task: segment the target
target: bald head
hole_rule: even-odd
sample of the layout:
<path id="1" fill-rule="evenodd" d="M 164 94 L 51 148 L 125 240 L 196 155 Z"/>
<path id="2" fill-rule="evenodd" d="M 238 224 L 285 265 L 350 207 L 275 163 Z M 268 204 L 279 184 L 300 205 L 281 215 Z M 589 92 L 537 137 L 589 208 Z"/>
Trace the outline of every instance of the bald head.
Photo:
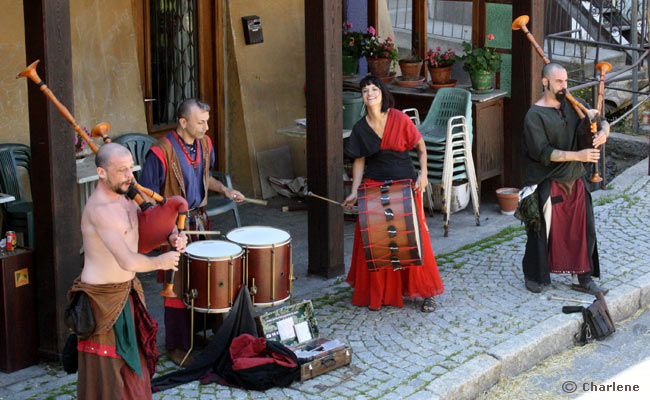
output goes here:
<path id="1" fill-rule="evenodd" d="M 106 169 L 107 167 L 115 157 L 122 157 L 127 155 L 131 155 L 130 151 L 127 148 L 120 144 L 111 142 L 106 144 L 102 145 L 96 155 L 95 162 L 97 167 Z"/>
<path id="2" fill-rule="evenodd" d="M 565 68 L 561 65 L 557 63 L 552 62 L 548 64 L 547 65 L 546 63 L 542 69 L 541 77 L 544 78 L 550 79 L 551 75 L 555 72 L 561 70 L 565 70 Z"/>

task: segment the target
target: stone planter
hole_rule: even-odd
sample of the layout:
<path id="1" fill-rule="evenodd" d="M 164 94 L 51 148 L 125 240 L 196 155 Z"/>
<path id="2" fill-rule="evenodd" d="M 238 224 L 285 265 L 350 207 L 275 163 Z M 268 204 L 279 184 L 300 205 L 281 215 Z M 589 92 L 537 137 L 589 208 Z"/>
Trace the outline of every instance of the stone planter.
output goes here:
<path id="1" fill-rule="evenodd" d="M 343 65 L 342 69 L 343 75 L 355 75 L 357 72 L 359 59 L 353 56 L 342 56 L 342 65 Z"/>
<path id="2" fill-rule="evenodd" d="M 493 72 L 487 71 L 474 71 L 470 73 L 470 76 L 472 84 L 472 88 L 477 91 L 486 91 L 492 89 L 492 84 Z"/>
<path id="3" fill-rule="evenodd" d="M 420 76 L 420 72 L 422 68 L 423 61 L 405 60 L 399 60 L 399 64 L 401 71 L 402 76 L 416 78 Z"/>
<path id="4" fill-rule="evenodd" d="M 371 74 L 380 78 L 390 76 L 390 68 L 392 60 L 390 58 L 386 58 L 366 57 L 368 64 L 368 69 Z"/>
<path id="5" fill-rule="evenodd" d="M 433 68 L 429 67 L 428 69 L 431 77 L 431 82 L 435 84 L 445 84 L 450 82 L 451 71 L 454 65 L 446 67 L 438 68 Z"/>
<path id="6" fill-rule="evenodd" d="M 507 215 L 513 215 L 518 205 L 518 201 L 519 189 L 515 188 L 506 187 L 504 188 L 500 188 L 496 190 L 497 199 L 502 214 Z"/>

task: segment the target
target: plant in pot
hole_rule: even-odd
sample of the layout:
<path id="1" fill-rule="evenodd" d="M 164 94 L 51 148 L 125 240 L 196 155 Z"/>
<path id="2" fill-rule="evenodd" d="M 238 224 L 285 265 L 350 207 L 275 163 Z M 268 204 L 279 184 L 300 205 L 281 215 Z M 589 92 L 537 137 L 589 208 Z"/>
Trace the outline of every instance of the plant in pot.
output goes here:
<path id="1" fill-rule="evenodd" d="M 472 83 L 472 87 L 475 91 L 484 92 L 492 91 L 492 78 L 494 73 L 500 69 L 501 65 L 501 55 L 493 48 L 487 47 L 481 48 L 473 48 L 468 42 L 463 42 L 463 47 L 466 54 L 461 58 L 464 62 L 463 69 L 469 73 Z M 488 34 L 488 41 L 494 40 L 494 35 Z"/>
<path id="2" fill-rule="evenodd" d="M 450 82 L 451 70 L 457 59 L 456 53 L 450 48 L 445 51 L 443 51 L 439 45 L 435 50 L 431 49 L 428 50 L 425 56 L 425 61 L 433 84 L 446 84 Z"/>
<path id="3" fill-rule="evenodd" d="M 359 32 L 355 32 L 351 30 L 353 26 L 352 23 L 346 21 L 343 25 L 342 48 L 342 53 L 343 75 L 353 75 L 357 73 L 358 63 L 359 60 L 363 54 L 364 46 L 364 42 L 366 38 L 366 34 Z"/>
<path id="4" fill-rule="evenodd" d="M 407 58 L 400 59 L 399 64 L 402 76 L 410 78 L 419 78 L 421 74 L 420 73 L 422 68 L 423 60 L 413 52 L 411 56 Z"/>
<path id="5" fill-rule="evenodd" d="M 393 61 L 397 61 L 399 58 L 398 50 L 390 37 L 382 41 L 380 37 L 376 35 L 376 31 L 371 25 L 368 29 L 368 36 L 366 37 L 364 49 L 363 53 L 366 57 L 368 64 L 368 68 L 371 74 L 381 78 L 385 78 L 390 76 L 390 68 Z"/>

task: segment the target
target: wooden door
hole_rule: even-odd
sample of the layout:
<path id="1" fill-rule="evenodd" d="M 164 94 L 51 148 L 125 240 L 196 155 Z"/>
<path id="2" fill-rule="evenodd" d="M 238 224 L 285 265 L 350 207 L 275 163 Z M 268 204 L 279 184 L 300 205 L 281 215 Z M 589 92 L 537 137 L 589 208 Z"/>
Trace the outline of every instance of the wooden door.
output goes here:
<path id="1" fill-rule="evenodd" d="M 224 127 L 223 104 L 223 43 L 221 31 L 222 9 L 221 3 L 210 0 L 134 0 L 135 21 L 142 21 L 141 26 L 136 29 L 138 36 L 138 48 L 143 96 L 147 123 L 148 134 L 159 137 L 171 131 L 176 125 L 176 110 L 184 99 L 196 97 L 209 104 L 211 108 L 208 134 L 219 151 L 215 151 L 217 161 L 215 165 L 219 168 L 223 166 L 223 137 Z"/>

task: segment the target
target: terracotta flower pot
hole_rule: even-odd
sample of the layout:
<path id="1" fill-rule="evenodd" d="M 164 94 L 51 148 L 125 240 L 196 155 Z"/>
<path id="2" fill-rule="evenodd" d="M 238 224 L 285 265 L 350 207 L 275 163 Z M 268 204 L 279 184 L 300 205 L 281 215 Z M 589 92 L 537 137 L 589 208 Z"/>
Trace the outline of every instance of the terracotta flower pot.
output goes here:
<path id="1" fill-rule="evenodd" d="M 391 59 L 387 58 L 366 57 L 368 64 L 368 68 L 370 73 L 375 76 L 380 77 L 387 77 L 390 73 Z"/>
<path id="2" fill-rule="evenodd" d="M 449 82 L 450 78 L 451 72 L 453 65 L 446 67 L 438 68 L 434 68 L 430 67 L 428 68 L 432 83 L 437 84 L 444 84 Z"/>
<path id="3" fill-rule="evenodd" d="M 422 68 L 423 61 L 401 60 L 400 59 L 399 64 L 401 70 L 402 76 L 407 77 L 411 77 L 416 78 L 420 76 L 420 72 Z"/>
<path id="4" fill-rule="evenodd" d="M 506 187 L 504 188 L 500 188 L 496 190 L 497 199 L 501 210 L 501 213 L 505 215 L 513 215 L 518 205 L 518 201 L 519 189 L 515 188 Z"/>

